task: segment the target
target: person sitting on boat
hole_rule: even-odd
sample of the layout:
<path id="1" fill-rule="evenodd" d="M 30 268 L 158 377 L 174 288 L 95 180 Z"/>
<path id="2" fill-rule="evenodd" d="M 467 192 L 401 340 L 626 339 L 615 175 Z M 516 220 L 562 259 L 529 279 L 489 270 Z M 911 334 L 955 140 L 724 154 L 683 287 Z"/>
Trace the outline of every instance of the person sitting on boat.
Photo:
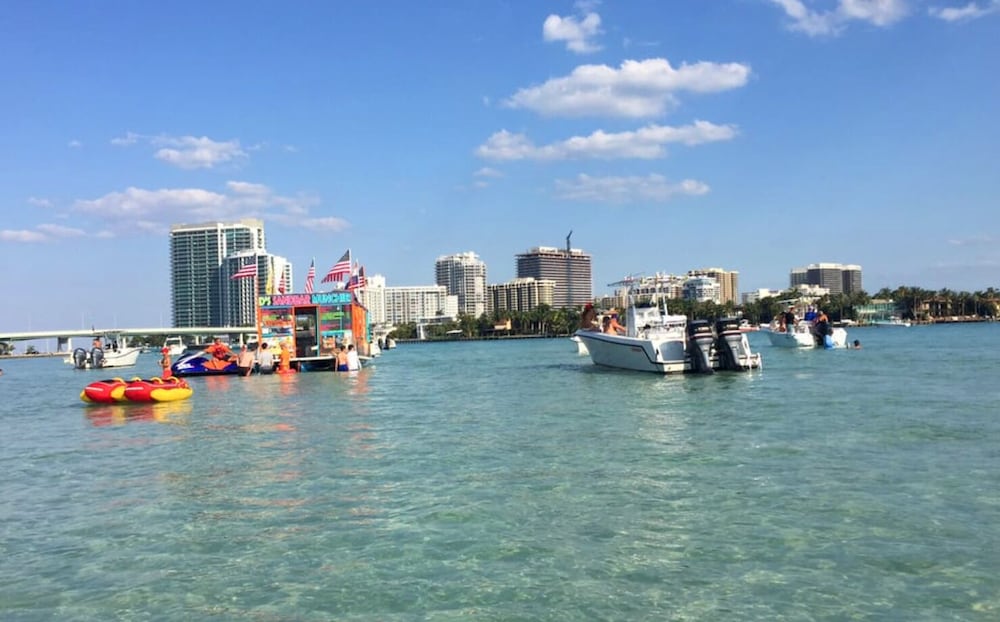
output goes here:
<path id="1" fill-rule="evenodd" d="M 205 352 L 211 355 L 215 360 L 228 362 L 233 360 L 234 356 L 232 352 L 228 346 L 222 342 L 221 338 L 215 338 L 214 342 L 205 349 Z"/>
<path id="2" fill-rule="evenodd" d="M 583 312 L 581 316 L 580 329 L 585 330 L 595 330 L 598 328 L 596 318 L 596 311 L 591 303 L 587 303 L 584 308 Z"/>
<path id="3" fill-rule="evenodd" d="M 808 306 L 804 315 L 803 319 L 807 322 L 812 322 L 816 319 L 817 315 L 816 309 L 812 306 Z"/>
<path id="4" fill-rule="evenodd" d="M 781 324 L 782 332 L 794 332 L 797 319 L 794 312 L 796 307 L 790 306 L 781 316 Z"/>
<path id="5" fill-rule="evenodd" d="M 618 322 L 616 313 L 613 312 L 603 319 L 603 332 L 610 334 L 625 334 L 627 329 Z"/>

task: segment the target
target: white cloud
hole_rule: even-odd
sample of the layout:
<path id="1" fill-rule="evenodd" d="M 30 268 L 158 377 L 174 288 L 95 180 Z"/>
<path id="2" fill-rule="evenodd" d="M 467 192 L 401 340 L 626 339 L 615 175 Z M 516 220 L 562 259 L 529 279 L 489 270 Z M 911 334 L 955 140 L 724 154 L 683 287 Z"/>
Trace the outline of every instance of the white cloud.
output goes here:
<path id="1" fill-rule="evenodd" d="M 592 39 L 601 33 L 601 18 L 596 12 L 587 12 L 581 19 L 571 16 L 562 17 L 554 14 L 548 16 L 543 24 L 543 39 L 548 42 L 555 41 L 565 42 L 568 50 L 578 53 L 588 53 L 600 50 L 600 46 L 594 43 Z"/>
<path id="2" fill-rule="evenodd" d="M 488 167 L 484 167 L 477 170 L 474 174 L 474 176 L 479 177 L 498 178 L 503 177 L 503 173 L 501 171 Z"/>
<path id="3" fill-rule="evenodd" d="M 42 233 L 36 231 L 24 230 L 0 230 L 0 241 L 8 242 L 31 243 L 48 241 L 50 239 Z"/>
<path id="4" fill-rule="evenodd" d="M 137 143 L 139 139 L 143 138 L 142 135 L 128 131 L 125 136 L 111 139 L 111 144 L 117 146 L 129 146 Z"/>
<path id="5" fill-rule="evenodd" d="M 157 137 L 151 140 L 153 145 L 167 145 L 155 152 L 155 157 L 168 163 L 185 169 L 212 168 L 217 165 L 248 157 L 247 152 L 241 148 L 239 140 L 221 141 L 215 141 L 206 137 L 183 136 L 185 137 Z"/>
<path id="6" fill-rule="evenodd" d="M 640 61 L 626 60 L 617 69 L 606 65 L 581 65 L 568 76 L 551 79 L 541 85 L 522 89 L 506 100 L 503 105 L 513 108 L 525 108 L 544 115 L 561 116 L 582 116 L 595 115 L 638 118 L 663 115 L 675 102 L 674 93 L 684 91 L 699 93 L 717 92 L 742 87 L 747 83 L 751 70 L 748 65 L 737 63 L 721 64 L 703 61 L 674 68 L 667 59 L 654 58 Z"/>
<path id="7" fill-rule="evenodd" d="M 587 136 L 576 136 L 563 141 L 542 146 L 537 146 L 523 134 L 514 134 L 504 130 L 495 133 L 475 151 L 479 157 L 491 160 L 558 160 L 596 158 L 605 159 L 619 159 L 624 158 L 647 159 L 661 158 L 666 155 L 665 144 L 680 143 L 690 146 L 717 141 L 731 140 L 737 133 L 736 127 L 731 125 L 718 125 L 699 120 L 692 124 L 678 127 L 651 125 L 633 131 L 610 133 L 599 130 Z"/>
<path id="8" fill-rule="evenodd" d="M 605 177 L 593 177 L 583 173 L 572 180 L 556 180 L 556 190 L 559 198 L 578 201 L 622 204 L 642 202 L 665 202 L 679 195 L 697 196 L 708 193 L 710 189 L 705 183 L 689 179 L 671 184 L 663 175 L 651 174 L 647 176 Z"/>
<path id="9" fill-rule="evenodd" d="M 948 244 L 955 246 L 991 246 L 995 244 L 995 238 L 988 234 L 983 234 L 966 238 L 956 238 L 948 240 Z"/>
<path id="10" fill-rule="evenodd" d="M 44 208 L 49 208 L 53 206 L 53 203 L 49 200 L 44 198 L 32 197 L 27 198 L 27 203 L 35 207 Z"/>
<path id="11" fill-rule="evenodd" d="M 826 0 L 827 5 L 833 4 L 832 8 L 825 10 L 811 10 L 803 0 L 768 0 L 774 4 L 780 6 L 791 20 L 790 28 L 814 36 L 839 34 L 850 21 L 860 21 L 883 27 L 888 26 L 902 19 L 907 13 L 906 0 L 836 0 L 835 3 Z"/>
<path id="12" fill-rule="evenodd" d="M 321 218 L 313 218 L 302 221 L 302 226 L 311 229 L 321 230 L 333 232 L 339 232 L 348 229 L 350 226 L 349 222 L 344 219 L 336 217 L 323 217 Z"/>
<path id="13" fill-rule="evenodd" d="M 58 238 L 80 237 L 86 235 L 85 231 L 81 229 L 53 224 L 39 224 L 32 230 L 0 230 L 0 241 L 16 242 L 23 243 L 35 243 L 48 242 Z"/>
<path id="14" fill-rule="evenodd" d="M 228 181 L 224 193 L 198 188 L 179 188 L 149 189 L 130 187 L 120 192 L 112 192 L 95 199 L 75 201 L 75 211 L 103 220 L 111 229 L 162 232 L 168 230 L 170 224 L 180 222 L 195 222 L 257 217 L 284 224 L 288 226 L 330 228 L 343 225 L 330 218 L 306 218 L 310 207 L 318 202 L 314 197 L 304 196 L 289 197 L 277 194 L 265 185 L 241 181 Z"/>
<path id="15" fill-rule="evenodd" d="M 983 17 L 993 13 L 1000 12 L 1000 0 L 989 0 L 981 4 L 977 2 L 971 2 L 964 6 L 960 7 L 948 7 L 942 8 L 936 7 L 932 7 L 928 9 L 930 15 L 949 22 L 962 21 L 969 21 Z"/>
<path id="16" fill-rule="evenodd" d="M 244 150 L 238 138 L 227 141 L 216 141 L 207 137 L 183 136 L 177 137 L 164 135 L 149 136 L 128 131 L 125 136 L 111 139 L 111 145 L 126 147 L 142 142 L 158 148 L 153 157 L 175 166 L 185 169 L 212 168 L 218 165 L 248 158 L 247 152 L 262 149 L 264 144 L 252 145 Z"/>
<path id="17" fill-rule="evenodd" d="M 70 148 L 81 148 L 83 144 L 82 143 L 81 141 L 73 139 L 68 142 L 67 146 Z"/>
<path id="18" fill-rule="evenodd" d="M 43 233 L 56 238 L 77 237 L 83 236 L 87 233 L 80 228 L 69 227 L 53 224 L 40 224 L 35 228 Z"/>

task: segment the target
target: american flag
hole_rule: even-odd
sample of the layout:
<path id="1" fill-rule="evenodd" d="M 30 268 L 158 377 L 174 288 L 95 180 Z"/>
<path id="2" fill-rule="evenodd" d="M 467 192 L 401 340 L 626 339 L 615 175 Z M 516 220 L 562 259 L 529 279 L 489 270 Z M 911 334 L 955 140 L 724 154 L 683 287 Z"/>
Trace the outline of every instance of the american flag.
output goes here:
<path id="1" fill-rule="evenodd" d="M 366 287 L 366 280 L 363 266 L 358 268 L 358 269 L 348 285 L 348 290 L 360 289 Z"/>
<path id="2" fill-rule="evenodd" d="M 313 259 L 309 268 L 306 279 L 304 289 L 305 293 L 313 293 L 314 289 L 315 269 L 315 263 L 314 259 Z"/>
<path id="3" fill-rule="evenodd" d="M 257 277 L 257 263 L 255 258 L 253 263 L 246 265 L 242 267 L 234 274 L 229 278 L 234 279 L 250 277 Z"/>
<path id="4" fill-rule="evenodd" d="M 334 281 L 345 281 L 350 275 L 351 269 L 350 252 L 349 248 L 335 265 L 334 264 L 322 280 L 323 283 Z"/>
<path id="5" fill-rule="evenodd" d="M 286 285 L 285 272 L 282 270 L 278 286 L 278 293 L 283 295 L 286 291 Z"/>

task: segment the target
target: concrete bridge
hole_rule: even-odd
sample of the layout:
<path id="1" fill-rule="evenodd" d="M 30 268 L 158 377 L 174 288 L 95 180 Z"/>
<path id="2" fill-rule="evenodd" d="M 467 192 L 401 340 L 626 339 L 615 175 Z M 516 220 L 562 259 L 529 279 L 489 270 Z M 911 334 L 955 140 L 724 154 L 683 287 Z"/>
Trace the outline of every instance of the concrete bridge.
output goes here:
<path id="1" fill-rule="evenodd" d="M 236 327 L 222 327 L 148 328 L 122 328 L 104 329 L 96 328 L 75 330 L 71 329 L 48 331 L 20 332 L 0 332 L 0 343 L 8 343 L 18 341 L 57 339 L 57 352 L 71 353 L 73 349 L 72 337 L 87 337 L 87 345 L 96 337 L 106 338 L 129 337 L 143 335 L 184 336 L 195 336 L 195 343 L 201 343 L 201 338 L 212 338 L 216 336 L 227 336 L 236 343 L 242 343 L 246 334 L 256 334 L 257 330 L 256 326 Z"/>

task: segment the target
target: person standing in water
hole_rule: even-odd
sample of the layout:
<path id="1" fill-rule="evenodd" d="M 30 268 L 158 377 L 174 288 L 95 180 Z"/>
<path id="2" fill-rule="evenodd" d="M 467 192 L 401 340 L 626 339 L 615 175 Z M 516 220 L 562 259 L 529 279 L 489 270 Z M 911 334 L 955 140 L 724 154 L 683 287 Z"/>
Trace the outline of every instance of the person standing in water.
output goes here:
<path id="1" fill-rule="evenodd" d="M 172 377 L 172 362 L 168 347 L 163 347 L 161 350 L 161 358 L 159 362 L 162 369 L 162 378 L 165 379 Z"/>

